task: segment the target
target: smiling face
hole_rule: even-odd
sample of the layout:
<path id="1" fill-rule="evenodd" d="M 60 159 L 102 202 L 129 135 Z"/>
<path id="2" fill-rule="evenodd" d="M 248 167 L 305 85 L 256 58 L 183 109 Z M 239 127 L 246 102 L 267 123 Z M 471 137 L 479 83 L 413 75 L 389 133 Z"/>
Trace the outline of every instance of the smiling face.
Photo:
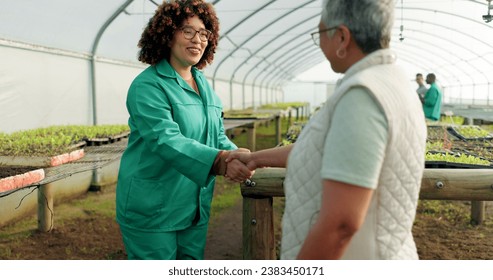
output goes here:
<path id="1" fill-rule="evenodd" d="M 186 39 L 181 29 L 178 29 L 175 33 L 172 40 L 170 44 L 171 51 L 170 58 L 170 63 L 176 71 L 190 69 L 191 67 L 199 62 L 208 44 L 208 41 L 202 42 L 199 37 L 199 33 L 195 33 L 192 39 Z M 184 21 L 182 27 L 190 27 L 194 30 L 198 31 L 206 28 L 203 22 L 198 16 L 193 16 Z"/>

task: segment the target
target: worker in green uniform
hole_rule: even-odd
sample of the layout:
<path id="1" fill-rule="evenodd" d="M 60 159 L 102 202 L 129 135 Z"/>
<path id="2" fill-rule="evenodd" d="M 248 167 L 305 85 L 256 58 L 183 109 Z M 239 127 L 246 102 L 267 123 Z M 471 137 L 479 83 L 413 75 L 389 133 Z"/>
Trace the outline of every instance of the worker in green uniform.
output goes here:
<path id="1" fill-rule="evenodd" d="M 429 73 L 426 78 L 426 83 L 430 85 L 429 89 L 427 91 L 424 97 L 423 107 L 424 113 L 426 118 L 437 122 L 440 118 L 441 113 L 442 93 L 440 89 L 436 83 L 436 77 L 434 73 Z"/>
<path id="2" fill-rule="evenodd" d="M 222 118 L 222 104 L 200 69 L 211 63 L 218 40 L 219 23 L 212 5 L 201 0 L 163 1 L 145 29 L 139 42 L 139 60 L 151 65 L 134 79 L 128 91 L 127 106 L 131 131 L 126 149 L 121 158 L 116 195 L 116 217 L 120 227 L 125 248 L 129 259 L 203 259 L 211 203 L 216 175 L 224 175 L 236 183 L 250 178 L 253 173 L 239 161 L 226 164 L 225 160 L 229 153 L 250 151 L 239 149 L 225 136 Z"/>

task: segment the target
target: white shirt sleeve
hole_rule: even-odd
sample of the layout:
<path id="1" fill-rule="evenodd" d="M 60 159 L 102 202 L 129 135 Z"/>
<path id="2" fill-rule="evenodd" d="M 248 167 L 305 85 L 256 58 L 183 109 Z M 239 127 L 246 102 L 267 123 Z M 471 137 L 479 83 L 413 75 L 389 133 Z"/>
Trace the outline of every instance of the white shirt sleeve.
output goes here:
<path id="1" fill-rule="evenodd" d="M 321 175 L 322 179 L 329 179 L 376 190 L 388 140 L 388 122 L 380 106 L 370 93 L 368 89 L 361 87 L 356 87 L 350 89 L 341 99 L 336 106 L 326 140 L 323 153 Z"/>

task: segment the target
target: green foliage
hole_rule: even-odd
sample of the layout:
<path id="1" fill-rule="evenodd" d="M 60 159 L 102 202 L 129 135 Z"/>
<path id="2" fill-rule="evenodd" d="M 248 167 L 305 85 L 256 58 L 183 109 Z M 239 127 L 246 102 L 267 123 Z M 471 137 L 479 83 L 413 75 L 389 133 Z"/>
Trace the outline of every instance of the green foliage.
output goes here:
<path id="1" fill-rule="evenodd" d="M 493 133 L 493 125 L 489 124 L 491 125 L 482 125 L 481 128 L 491 133 L 492 131 Z"/>
<path id="2" fill-rule="evenodd" d="M 250 108 L 251 109 L 239 110 L 231 110 L 224 112 L 224 118 L 248 118 L 257 119 L 268 118 L 272 116 L 272 114 L 255 112 L 254 110 Z"/>
<path id="3" fill-rule="evenodd" d="M 481 127 L 475 126 L 457 126 L 453 128 L 458 132 L 458 133 L 466 138 L 483 138 L 488 137 L 490 136 L 488 131 L 480 128 Z"/>
<path id="4" fill-rule="evenodd" d="M 440 126 L 434 125 L 430 125 L 428 126 L 427 127 L 427 139 L 430 140 L 439 140 L 452 139 L 457 138 L 452 136 L 451 136 L 447 130 L 447 126 Z"/>
<path id="5" fill-rule="evenodd" d="M 285 110 L 289 108 L 294 108 L 301 107 L 307 104 L 308 103 L 302 102 L 289 102 L 287 103 L 280 103 L 266 104 L 261 106 L 260 109 L 280 109 Z"/>
<path id="6" fill-rule="evenodd" d="M 468 207 L 461 201 L 454 201 L 432 200 L 419 200 L 418 205 L 417 212 L 424 215 L 434 217 L 438 219 L 443 219 L 454 224 L 469 224 L 470 220 L 470 211 L 468 211 Z"/>
<path id="7" fill-rule="evenodd" d="M 464 123 L 464 117 L 458 116 L 442 116 L 440 120 L 440 123 L 448 124 L 461 125 Z"/>
<path id="8" fill-rule="evenodd" d="M 425 160 L 428 161 L 436 161 L 443 162 L 458 163 L 476 165 L 486 166 L 490 166 L 491 163 L 488 161 L 471 155 L 467 155 L 462 153 L 461 154 L 441 153 L 431 153 L 427 152 L 425 156 Z"/>
<path id="9" fill-rule="evenodd" d="M 128 125 L 100 125 L 94 126 L 70 125 L 68 126 L 54 126 L 16 132 L 9 134 L 0 134 L 0 155 L 13 156 L 27 155 L 28 156 L 51 156 L 69 152 L 73 150 L 72 146 L 85 140 L 99 138 L 105 138 L 118 135 L 129 131 Z"/>
<path id="10" fill-rule="evenodd" d="M 444 143 L 442 142 L 444 141 L 427 141 L 426 144 L 426 151 L 434 151 L 443 150 Z"/>

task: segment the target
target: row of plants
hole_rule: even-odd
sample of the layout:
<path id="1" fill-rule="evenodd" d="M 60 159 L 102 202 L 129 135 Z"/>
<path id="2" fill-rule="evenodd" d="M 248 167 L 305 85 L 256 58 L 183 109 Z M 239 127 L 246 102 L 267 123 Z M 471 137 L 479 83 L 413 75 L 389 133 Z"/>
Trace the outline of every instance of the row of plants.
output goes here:
<path id="1" fill-rule="evenodd" d="M 478 126 L 470 125 L 472 126 L 466 125 L 468 126 L 452 126 L 448 127 L 449 130 L 460 138 L 464 140 L 476 140 L 493 139 L 493 135 L 490 134 L 490 132 Z"/>
<path id="2" fill-rule="evenodd" d="M 297 108 L 305 106 L 308 103 L 300 102 L 286 102 L 282 103 L 276 103 L 266 104 L 259 107 L 259 109 L 273 109 L 286 110 L 290 108 Z"/>
<path id="3" fill-rule="evenodd" d="M 490 148 L 493 147 L 493 143 L 490 139 L 490 132 L 478 126 L 472 126 L 468 125 L 464 126 L 440 126 L 434 125 L 428 127 L 428 136 L 426 150 L 427 150 L 425 159 L 428 165 L 431 165 L 438 162 L 479 166 L 490 166 L 493 161 L 493 154 Z"/>
<path id="4" fill-rule="evenodd" d="M 270 113 L 262 112 L 262 110 L 280 110 L 278 111 L 286 110 L 290 108 L 297 108 L 305 106 L 308 103 L 298 102 L 291 102 L 287 103 L 278 103 L 266 104 L 261 106 L 256 109 L 252 108 L 252 107 L 240 110 L 231 110 L 224 112 L 224 118 L 254 118 L 258 119 L 271 117 L 273 115 Z"/>
<path id="5" fill-rule="evenodd" d="M 464 123 L 464 117 L 460 116 L 441 116 L 440 121 L 441 124 L 461 125 L 465 124 Z"/>
<path id="6" fill-rule="evenodd" d="M 456 140 L 460 139 L 465 140 L 489 140 L 493 139 L 493 136 L 490 131 L 482 127 L 473 125 L 463 125 L 459 126 L 455 125 L 428 125 L 428 140 L 434 140 L 443 139 L 447 138 L 451 140 Z"/>
<path id="7" fill-rule="evenodd" d="M 20 131 L 9 134 L 4 133 L 0 133 L 0 156 L 18 156 L 22 155 L 37 156 L 52 156 L 69 152 L 73 150 L 74 145 L 80 145 L 81 142 L 88 141 L 92 139 L 108 138 L 128 134 L 129 130 L 128 125 L 98 125 L 94 126 L 74 125 L 66 126 L 53 126 L 29 130 Z"/>
<path id="8" fill-rule="evenodd" d="M 490 166 L 493 161 L 493 141 L 463 141 L 447 132 L 446 126 L 435 126 L 428 126 L 428 139 L 426 146 L 425 160 L 429 165 L 436 162 L 484 166 Z M 296 123 L 289 127 L 286 136 L 278 146 L 285 146 L 295 143 L 305 124 L 306 123 Z M 479 127 L 464 126 L 457 130 L 462 133 L 469 138 L 475 135 L 485 135 Z M 478 132 L 482 134 L 477 134 Z"/>
<path id="9" fill-rule="evenodd" d="M 259 119 L 268 118 L 272 116 L 272 114 L 271 113 L 267 113 L 257 112 L 253 109 L 249 108 L 251 109 L 239 110 L 231 110 L 224 112 L 224 118 L 229 119 L 243 119 L 247 118 L 252 119 Z"/>
<path id="10" fill-rule="evenodd" d="M 491 165 L 490 161 L 469 154 L 461 153 L 447 152 L 441 153 L 431 152 L 427 152 L 425 156 L 425 160 L 429 165 L 433 162 L 453 163 L 457 163 L 470 165 L 487 166 Z"/>

